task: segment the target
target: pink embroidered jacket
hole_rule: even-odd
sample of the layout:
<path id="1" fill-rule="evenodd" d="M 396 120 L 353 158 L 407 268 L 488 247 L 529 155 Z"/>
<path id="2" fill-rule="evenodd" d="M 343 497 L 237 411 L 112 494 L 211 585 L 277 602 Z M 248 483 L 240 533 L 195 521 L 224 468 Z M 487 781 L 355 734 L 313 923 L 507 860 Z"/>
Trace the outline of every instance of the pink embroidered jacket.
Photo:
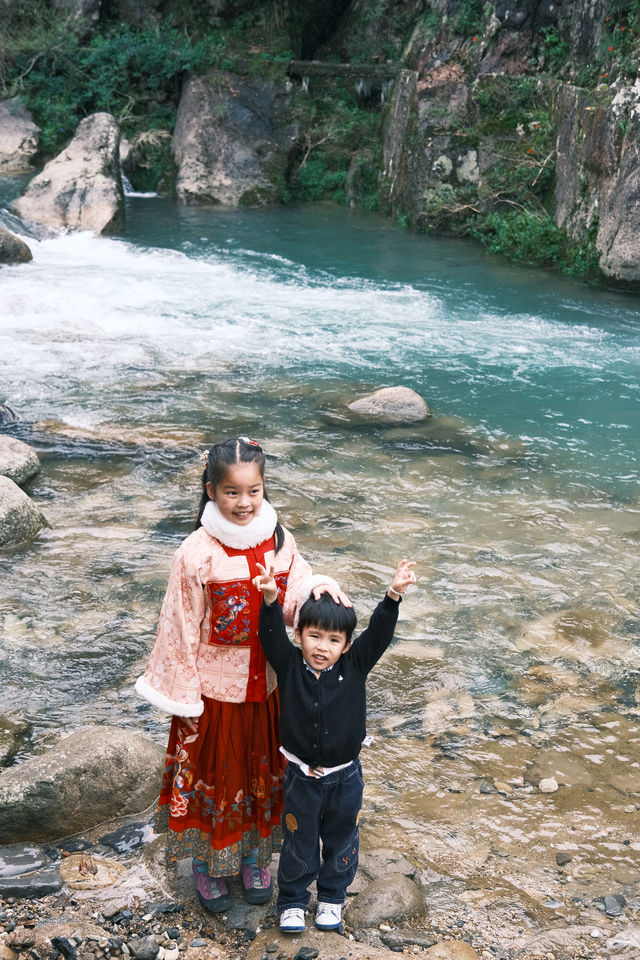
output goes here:
<path id="1" fill-rule="evenodd" d="M 310 579 L 311 567 L 299 554 L 293 536 L 286 529 L 283 547 L 274 555 L 273 536 L 252 548 L 236 549 L 224 545 L 201 527 L 186 538 L 174 555 L 169 582 L 160 615 L 155 643 L 144 674 L 136 681 L 136 691 L 156 706 L 172 714 L 183 716 L 199 716 L 203 709 L 202 696 L 228 702 L 265 701 L 276 685 L 275 673 L 265 659 L 258 638 L 258 620 L 262 596 L 251 581 L 258 573 L 257 562 L 267 568 L 272 563 L 286 622 L 291 626 L 303 583 L 307 586 L 306 597 L 314 580 L 331 580 L 323 577 Z"/>

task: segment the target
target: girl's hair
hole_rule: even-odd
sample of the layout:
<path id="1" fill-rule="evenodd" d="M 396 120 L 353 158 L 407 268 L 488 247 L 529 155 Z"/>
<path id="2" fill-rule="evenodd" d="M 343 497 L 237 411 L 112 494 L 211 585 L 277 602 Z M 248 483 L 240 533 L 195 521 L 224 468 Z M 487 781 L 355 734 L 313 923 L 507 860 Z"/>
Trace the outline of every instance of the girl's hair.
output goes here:
<path id="1" fill-rule="evenodd" d="M 210 498 L 207 491 L 207 481 L 215 491 L 217 485 L 223 481 L 230 467 L 242 463 L 255 463 L 258 467 L 261 476 L 264 482 L 264 475 L 266 458 L 261 447 L 257 442 L 244 437 L 227 439 L 214 444 L 208 452 L 206 465 L 202 477 L 202 494 L 194 529 L 198 529 L 202 525 L 201 520 L 204 509 Z M 278 520 L 274 532 L 274 548 L 277 555 L 284 542 L 284 531 Z M 263 497 L 268 501 L 269 499 L 265 488 Z"/>

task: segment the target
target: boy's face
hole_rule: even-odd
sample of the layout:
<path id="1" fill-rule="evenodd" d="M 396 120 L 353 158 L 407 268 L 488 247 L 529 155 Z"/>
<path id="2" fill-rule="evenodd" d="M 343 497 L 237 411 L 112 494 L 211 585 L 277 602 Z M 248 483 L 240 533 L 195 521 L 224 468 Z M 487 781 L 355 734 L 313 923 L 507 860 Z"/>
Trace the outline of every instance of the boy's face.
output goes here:
<path id="1" fill-rule="evenodd" d="M 318 676 L 320 672 L 335 664 L 343 652 L 349 648 L 350 644 L 344 631 L 330 630 L 307 624 L 301 631 L 296 627 L 295 634 L 296 642 L 300 644 L 303 656 L 306 662 Z"/>

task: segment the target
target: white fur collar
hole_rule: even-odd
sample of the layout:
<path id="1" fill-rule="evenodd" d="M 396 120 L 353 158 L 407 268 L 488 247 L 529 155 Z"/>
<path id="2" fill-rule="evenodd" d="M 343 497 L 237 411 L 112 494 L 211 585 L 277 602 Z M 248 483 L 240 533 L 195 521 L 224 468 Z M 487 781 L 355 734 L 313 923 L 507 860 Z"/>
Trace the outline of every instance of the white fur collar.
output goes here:
<path id="1" fill-rule="evenodd" d="M 208 533 L 225 545 L 235 549 L 246 549 L 254 547 L 266 540 L 273 534 L 278 518 L 275 510 L 267 500 L 263 500 L 260 512 L 246 525 L 235 524 L 225 519 L 214 501 L 208 501 L 204 509 L 201 519 L 202 525 Z"/>

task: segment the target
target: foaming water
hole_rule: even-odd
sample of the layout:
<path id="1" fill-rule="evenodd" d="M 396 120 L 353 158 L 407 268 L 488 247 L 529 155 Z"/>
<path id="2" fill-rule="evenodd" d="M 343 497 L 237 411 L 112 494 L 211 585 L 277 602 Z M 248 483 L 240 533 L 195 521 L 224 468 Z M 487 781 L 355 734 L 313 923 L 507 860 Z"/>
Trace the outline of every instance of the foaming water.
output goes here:
<path id="1" fill-rule="evenodd" d="M 371 725 L 378 747 L 364 755 L 382 831 L 410 833 L 417 849 L 430 842 L 435 863 L 456 855 L 473 873 L 482 863 L 463 826 L 476 811 L 488 849 L 499 840 L 513 857 L 524 832 L 540 850 L 556 827 L 532 785 L 553 768 L 552 757 L 569 754 L 586 803 L 567 812 L 603 860 L 606 846 L 596 838 L 599 817 L 624 818 L 625 790 L 638 771 L 638 604 L 640 353 L 638 300 L 495 262 L 476 247 L 406 234 L 373 217 L 332 209 L 239 212 L 181 209 L 158 199 L 129 199 L 127 235 L 112 239 L 80 235 L 29 239 L 35 262 L 0 273 L 0 359 L 4 397 L 22 418 L 10 431 L 38 449 L 43 469 L 29 489 L 51 524 L 32 545 L 2 556 L 1 657 L 6 712 L 33 722 L 35 735 L 97 721 L 141 727 L 164 740 L 166 719 L 133 697 L 131 686 L 148 653 L 173 551 L 192 526 L 199 494 L 200 452 L 216 437 L 239 433 L 258 437 L 269 452 L 269 494 L 315 569 L 332 571 L 352 594 L 363 623 L 401 556 L 416 558 L 420 586 L 405 598 L 395 646 L 371 677 Z M 420 425 L 374 424 L 351 416 L 347 403 L 373 388 L 407 384 L 426 398 L 434 417 Z M 473 785 L 504 780 L 515 795 L 499 793 L 489 816 Z"/>

